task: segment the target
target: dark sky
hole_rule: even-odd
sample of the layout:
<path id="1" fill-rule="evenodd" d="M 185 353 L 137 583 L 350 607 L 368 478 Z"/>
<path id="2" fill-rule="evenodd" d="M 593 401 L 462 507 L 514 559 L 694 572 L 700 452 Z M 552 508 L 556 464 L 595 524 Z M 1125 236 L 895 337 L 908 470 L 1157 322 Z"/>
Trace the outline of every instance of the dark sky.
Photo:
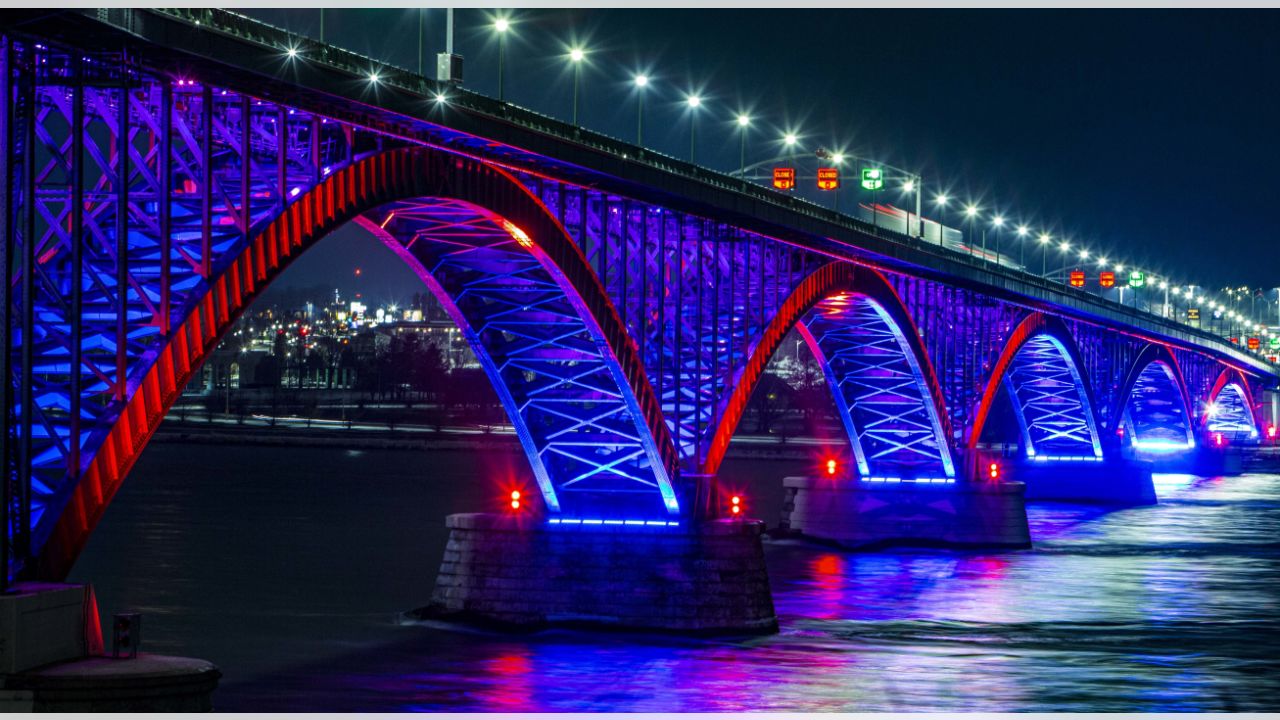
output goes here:
<path id="1" fill-rule="evenodd" d="M 630 80 L 635 70 L 646 69 L 654 80 L 645 102 L 646 145 L 687 158 L 689 139 L 684 97 L 693 88 L 705 99 L 697 130 L 699 162 L 724 171 L 737 168 L 738 143 L 731 117 L 742 107 L 755 117 L 747 163 L 776 155 L 783 128 L 799 130 L 804 148 L 836 147 L 923 173 L 927 201 L 940 189 L 1006 215 L 1159 275 L 1207 286 L 1280 286 L 1280 228 L 1271 210 L 1278 188 L 1280 109 L 1280 12 L 1250 11 L 648 10 L 517 10 L 506 57 L 506 99 L 546 114 L 569 117 L 572 85 L 564 54 L 569 43 L 582 42 L 590 52 L 582 83 L 582 124 L 633 141 L 637 112 Z M 410 68 L 417 66 L 417 10 L 326 10 L 326 38 L 338 44 Z M 457 10 L 456 50 L 465 56 L 466 88 L 496 95 L 497 58 L 487 10 Z M 354 230 L 341 239 L 322 243 L 305 267 L 344 283 L 355 263 L 376 275 L 400 262 L 388 253 L 373 256 Z M 262 10 L 248 14 L 300 33 L 318 34 L 317 10 Z M 444 10 L 427 11 L 427 65 L 443 46 Z M 387 279 L 390 295 L 412 294 L 414 277 L 402 271 Z"/>

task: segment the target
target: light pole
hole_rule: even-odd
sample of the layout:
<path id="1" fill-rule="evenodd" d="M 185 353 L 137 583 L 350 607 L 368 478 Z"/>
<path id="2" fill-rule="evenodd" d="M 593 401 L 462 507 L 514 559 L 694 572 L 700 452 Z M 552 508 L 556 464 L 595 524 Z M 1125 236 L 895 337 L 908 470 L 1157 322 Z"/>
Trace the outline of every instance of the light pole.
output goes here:
<path id="1" fill-rule="evenodd" d="M 969 233 L 967 241 L 970 256 L 974 256 L 973 241 L 973 236 L 975 229 L 975 219 L 979 210 L 976 205 L 970 204 L 965 207 L 965 215 L 969 225 Z M 985 244 L 985 234 L 984 236 L 984 246 Z M 985 255 L 985 246 L 983 249 Z"/>
<path id="2" fill-rule="evenodd" d="M 701 98 L 695 94 L 687 96 L 687 104 L 689 109 L 690 121 L 690 163 L 695 164 L 696 123 L 697 110 L 701 105 Z"/>
<path id="3" fill-rule="evenodd" d="M 940 247 L 943 245 L 943 231 L 945 227 L 945 209 L 949 200 L 947 195 L 944 193 L 936 196 L 934 202 L 938 209 L 939 217 L 939 232 L 938 243 Z"/>
<path id="4" fill-rule="evenodd" d="M 582 48 L 576 47 L 570 50 L 569 56 L 574 68 L 574 85 L 573 96 L 572 123 L 576 128 L 578 125 L 578 111 L 579 89 L 582 63 L 585 58 L 585 52 Z"/>
<path id="5" fill-rule="evenodd" d="M 915 195 L 915 211 L 916 219 L 919 230 L 916 236 L 923 238 L 923 228 L 922 219 L 920 216 L 920 192 L 918 180 L 915 177 L 906 179 L 902 186 L 902 192 Z M 908 218 L 906 230 L 906 234 L 911 236 L 910 225 L 910 213 L 908 213 Z"/>
<path id="6" fill-rule="evenodd" d="M 1069 262 L 1069 252 L 1071 248 L 1070 241 L 1065 240 L 1060 243 L 1060 250 L 1063 255 L 1063 265 L 1060 272 L 1065 276 L 1068 260 Z"/>
<path id="7" fill-rule="evenodd" d="M 637 101 L 637 145 L 643 148 L 643 137 L 642 133 L 643 123 L 643 99 L 645 91 L 649 83 L 649 77 L 642 73 L 634 76 L 634 84 L 636 89 Z"/>
<path id="8" fill-rule="evenodd" d="M 1042 269 L 1040 277 L 1043 279 L 1047 279 L 1047 253 L 1048 247 L 1051 241 L 1051 236 L 1046 233 L 1041 233 L 1038 239 L 1042 248 Z"/>
<path id="9" fill-rule="evenodd" d="M 510 23 L 508 19 L 504 17 L 498 17 L 494 23 L 494 29 L 498 35 L 498 101 L 504 102 L 504 59 L 505 53 L 506 35 L 510 27 Z"/>
<path id="10" fill-rule="evenodd" d="M 1026 236 L 1030 229 L 1025 225 L 1019 225 L 1017 229 L 1017 235 L 1019 239 L 1019 264 L 1022 270 L 1026 272 L 1025 261 L 1025 256 Z"/>
<path id="11" fill-rule="evenodd" d="M 840 175 L 843 175 L 842 168 L 845 158 L 844 153 L 836 152 L 831 157 L 832 164 L 836 166 Z M 833 194 L 833 205 L 835 212 L 839 213 L 839 202 L 840 180 L 832 190 Z"/>
<path id="12" fill-rule="evenodd" d="M 1000 253 L 1001 249 L 1000 240 L 1000 231 L 1004 223 L 1004 217 L 997 215 L 992 219 L 992 224 L 994 228 L 995 248 L 996 257 L 994 262 L 998 264 L 1000 263 Z"/>
<path id="13" fill-rule="evenodd" d="M 746 140 L 747 134 L 751 121 L 750 117 L 745 113 L 741 113 L 736 117 L 736 122 L 739 130 L 740 138 L 740 177 L 745 185 L 746 181 L 745 174 L 745 158 Z"/>

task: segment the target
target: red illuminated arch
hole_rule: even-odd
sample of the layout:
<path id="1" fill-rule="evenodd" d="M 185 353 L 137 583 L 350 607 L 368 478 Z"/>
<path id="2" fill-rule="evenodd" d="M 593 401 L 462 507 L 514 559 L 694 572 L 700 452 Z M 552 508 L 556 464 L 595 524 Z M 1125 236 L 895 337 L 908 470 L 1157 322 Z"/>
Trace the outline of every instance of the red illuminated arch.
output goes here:
<path id="1" fill-rule="evenodd" d="M 1010 365 L 1027 342 L 1038 336 L 1047 335 L 1056 340 L 1079 376 L 1082 390 L 1087 401 L 1090 415 L 1087 419 L 1098 438 L 1103 434 L 1099 432 L 1100 424 L 1096 415 L 1097 403 L 1076 343 L 1065 323 L 1059 318 L 1039 312 L 1030 312 L 1014 329 L 991 370 L 975 415 L 972 429 L 967 444 L 969 448 L 976 448 L 997 394 L 1000 389 Z"/>
<path id="2" fill-rule="evenodd" d="M 563 275 L 589 313 L 623 371 L 670 476 L 674 477 L 678 463 L 675 448 L 637 351 L 604 288 L 580 250 L 539 199 L 506 171 L 479 161 L 426 148 L 389 150 L 335 171 L 295 201 L 251 240 L 221 274 L 211 279 L 208 291 L 173 334 L 141 380 L 69 497 L 48 540 L 28 572 L 36 578 L 54 580 L 64 578 L 122 482 L 186 383 L 252 300 L 298 256 L 331 231 L 366 212 L 393 201 L 417 197 L 449 198 L 501 211 L 502 216 L 537 240 L 538 247 Z"/>
<path id="3" fill-rule="evenodd" d="M 718 424 L 712 438 L 703 470 L 708 476 L 716 473 L 756 386 L 765 368 L 787 334 L 814 305 L 835 292 L 846 291 L 865 296 L 878 303 L 896 324 L 923 372 L 933 405 L 946 437 L 951 437 L 945 401 L 933 367 L 920 339 L 919 333 L 899 295 L 880 271 L 846 262 L 836 261 L 820 267 L 801 282 L 781 306 L 752 350 L 729 395 L 722 401 Z"/>

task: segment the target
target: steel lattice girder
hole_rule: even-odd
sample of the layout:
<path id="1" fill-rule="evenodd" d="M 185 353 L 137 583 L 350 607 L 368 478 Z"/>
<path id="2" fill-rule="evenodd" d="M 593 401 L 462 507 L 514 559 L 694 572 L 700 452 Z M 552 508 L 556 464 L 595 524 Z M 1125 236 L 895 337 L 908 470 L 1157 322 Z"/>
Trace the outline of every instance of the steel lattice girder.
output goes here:
<path id="1" fill-rule="evenodd" d="M 699 471 L 705 463 L 719 418 L 764 330 L 799 284 L 828 260 L 820 255 L 721 223 L 531 175 L 521 177 L 572 237 L 597 273 L 641 353 L 649 379 L 661 401 L 664 414 L 687 471 Z"/>
<path id="2" fill-rule="evenodd" d="M 584 308 L 572 301 L 554 267 L 524 231 L 487 211 L 466 203 L 437 199 L 416 199 L 398 202 L 367 215 L 364 223 L 413 264 L 465 334 L 501 397 L 528 456 L 548 510 L 578 516 L 647 519 L 679 514 L 680 507 L 655 445 L 614 357 L 602 348 L 604 344 Z"/>
<path id="3" fill-rule="evenodd" d="M 1079 371 L 1061 341 L 1050 334 L 1039 334 L 1026 341 L 1014 356 L 1004 380 L 1023 434 L 1027 455 L 1102 457 L 1102 448 L 1089 398 Z"/>
<path id="4" fill-rule="evenodd" d="M 845 425 L 861 476 L 909 478 L 951 479 L 956 475 L 950 449 L 919 362 L 899 327 L 879 303 L 863 295 L 841 292 L 816 303 L 799 326 L 832 387 L 839 415 Z"/>
<path id="5" fill-rule="evenodd" d="M 1226 382 L 1210 402 L 1207 413 L 1207 428 L 1210 433 L 1221 433 L 1226 437 L 1235 441 L 1258 438 L 1259 434 L 1252 408 L 1252 403 L 1249 393 L 1237 382 Z"/>
<path id="6" fill-rule="evenodd" d="M 14 331 L 11 369 L 21 393 L 14 407 L 20 445 L 19 473 L 31 489 L 26 551 L 36 551 L 44 543 L 68 496 L 131 395 L 156 360 L 173 330 L 209 292 L 209 279 L 223 269 L 257 229 L 327 173 L 352 161 L 351 130 L 285 108 L 189 81 L 163 82 L 87 59 L 29 47 L 23 52 L 38 70 L 18 76 L 31 105 L 23 127 L 12 134 L 15 149 L 29 159 L 28 190 L 16 197 L 15 257 L 20 258 L 13 312 L 23 320 Z"/>
<path id="7" fill-rule="evenodd" d="M 1139 449 L 1185 449 L 1194 447 L 1195 442 L 1189 412 L 1184 401 L 1184 395 L 1173 368 L 1166 361 L 1158 360 L 1147 364 L 1134 380 L 1124 415 L 1126 434 L 1130 442 Z"/>

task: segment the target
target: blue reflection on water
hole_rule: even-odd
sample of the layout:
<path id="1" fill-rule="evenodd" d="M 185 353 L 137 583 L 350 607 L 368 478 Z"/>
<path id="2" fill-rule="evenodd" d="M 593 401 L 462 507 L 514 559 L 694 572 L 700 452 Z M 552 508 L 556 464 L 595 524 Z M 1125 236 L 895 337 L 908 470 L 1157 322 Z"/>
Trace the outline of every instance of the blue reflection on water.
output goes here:
<path id="1" fill-rule="evenodd" d="M 143 606 L 156 639 L 150 650 L 210 657 L 227 673 L 215 700 L 220 710 L 469 711 L 1013 711 L 1271 710 L 1280 687 L 1280 475 L 1255 475 L 1205 480 L 1183 476 L 1158 476 L 1159 506 L 1108 510 L 1068 504 L 1037 504 L 1028 510 L 1035 548 L 1001 553 L 916 550 L 848 554 L 790 541 L 769 542 L 765 548 L 782 631 L 775 636 L 700 640 L 677 636 L 554 631 L 518 637 L 391 621 L 393 613 L 424 597 L 444 543 L 438 517 L 421 517 L 434 499 L 447 509 L 481 501 L 478 496 L 439 501 L 443 487 L 462 488 L 475 471 L 452 455 L 425 458 L 442 484 L 416 491 L 420 476 L 387 466 L 381 452 L 343 461 L 340 452 L 307 451 L 306 460 L 285 458 L 260 470 L 274 484 L 269 492 L 240 476 L 183 477 L 140 470 L 76 570 L 96 579 L 104 612 Z M 344 493 L 355 469 L 377 473 L 387 498 Z M 349 548 L 355 530 L 364 544 L 398 549 L 375 561 Z M 754 494 L 759 499 L 782 472 L 765 467 Z M 164 446 L 175 465 L 188 466 L 188 449 Z M 236 517 L 246 493 L 255 497 L 254 518 Z M 250 549 L 266 537 L 277 546 L 258 558 Z M 250 476 L 259 458 L 245 456 L 241 465 Z"/>

